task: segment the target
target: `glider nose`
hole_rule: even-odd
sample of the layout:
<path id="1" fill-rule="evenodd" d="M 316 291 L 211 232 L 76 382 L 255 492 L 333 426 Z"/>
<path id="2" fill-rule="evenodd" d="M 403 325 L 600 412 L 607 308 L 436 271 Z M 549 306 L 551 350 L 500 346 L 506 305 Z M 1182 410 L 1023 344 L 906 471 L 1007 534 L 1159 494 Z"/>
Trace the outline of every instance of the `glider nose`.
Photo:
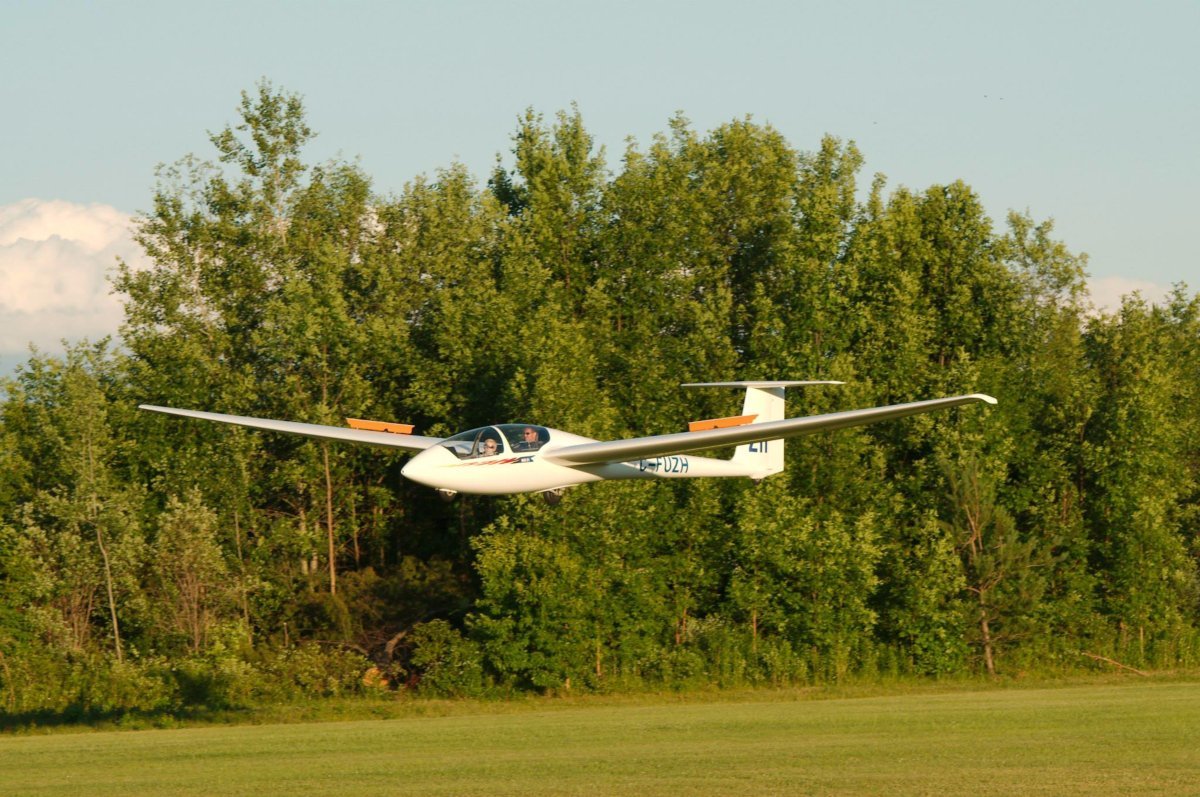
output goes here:
<path id="1" fill-rule="evenodd" d="M 435 445 L 415 455 L 403 468 L 401 472 L 403 477 L 423 485 L 433 487 L 441 486 L 436 482 L 435 470 L 443 466 L 451 464 L 455 461 L 454 455 L 440 445 Z"/>

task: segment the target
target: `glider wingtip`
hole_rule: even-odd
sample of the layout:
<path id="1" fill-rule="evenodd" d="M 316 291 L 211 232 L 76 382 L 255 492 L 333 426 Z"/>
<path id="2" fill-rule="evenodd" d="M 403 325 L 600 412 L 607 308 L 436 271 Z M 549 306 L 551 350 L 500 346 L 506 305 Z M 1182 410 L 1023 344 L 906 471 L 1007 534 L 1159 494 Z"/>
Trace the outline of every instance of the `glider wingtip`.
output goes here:
<path id="1" fill-rule="evenodd" d="M 997 399 L 987 394 L 977 393 L 979 394 L 972 394 L 972 397 L 991 405 L 997 405 L 998 403 Z"/>

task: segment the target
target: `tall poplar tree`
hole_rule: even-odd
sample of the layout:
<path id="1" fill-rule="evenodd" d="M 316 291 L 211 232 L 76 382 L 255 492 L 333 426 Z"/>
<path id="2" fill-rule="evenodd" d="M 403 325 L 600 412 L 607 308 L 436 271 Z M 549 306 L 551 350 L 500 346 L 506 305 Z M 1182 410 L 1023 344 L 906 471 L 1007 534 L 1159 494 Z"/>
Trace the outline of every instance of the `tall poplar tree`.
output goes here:
<path id="1" fill-rule="evenodd" d="M 1118 648 L 1121 653 L 1149 663 L 1168 661 L 1194 646 L 1197 593 L 1196 560 L 1189 555 L 1182 519 L 1189 516 L 1184 502 L 1195 495 L 1194 445 L 1194 411 L 1190 413 L 1193 369 L 1194 353 L 1197 304 L 1178 295 L 1170 308 L 1151 307 L 1138 297 L 1127 297 L 1118 313 L 1093 321 L 1088 332 L 1089 353 L 1099 374 L 1102 395 L 1084 450 L 1095 496 L 1089 503 L 1089 514 L 1102 573 L 1102 595 L 1118 634 Z"/>

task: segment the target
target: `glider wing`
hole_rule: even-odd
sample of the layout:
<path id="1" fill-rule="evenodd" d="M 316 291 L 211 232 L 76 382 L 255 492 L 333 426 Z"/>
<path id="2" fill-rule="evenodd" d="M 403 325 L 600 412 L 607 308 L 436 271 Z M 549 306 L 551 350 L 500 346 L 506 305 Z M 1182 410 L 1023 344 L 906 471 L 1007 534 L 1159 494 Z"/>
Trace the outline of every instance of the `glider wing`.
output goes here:
<path id="1" fill-rule="evenodd" d="M 267 419 L 148 405 L 139 405 L 140 409 L 167 414 L 231 424 L 316 438 L 338 440 L 415 451 L 420 451 L 442 441 L 438 438 L 388 432 Z"/>
<path id="2" fill-rule="evenodd" d="M 544 452 L 543 457 L 546 461 L 566 466 L 594 465 L 629 461 L 646 457 L 688 453 L 707 449 L 800 436 L 905 417 L 916 414 L 978 402 L 997 403 L 993 397 L 983 394 L 958 396 L 864 409 L 847 411 L 701 431 L 669 434 L 613 441 L 580 444 Z"/>

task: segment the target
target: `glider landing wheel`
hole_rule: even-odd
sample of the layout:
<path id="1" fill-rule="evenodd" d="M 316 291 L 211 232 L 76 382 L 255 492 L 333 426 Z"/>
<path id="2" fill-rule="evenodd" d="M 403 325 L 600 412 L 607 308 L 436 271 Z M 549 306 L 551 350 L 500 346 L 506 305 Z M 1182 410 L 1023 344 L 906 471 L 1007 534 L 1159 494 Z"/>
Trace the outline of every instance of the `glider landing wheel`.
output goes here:
<path id="1" fill-rule="evenodd" d="M 541 494 L 548 505 L 553 506 L 557 506 L 561 501 L 563 496 L 564 490 L 563 488 L 543 491 Z"/>
<path id="2" fill-rule="evenodd" d="M 449 503 L 456 497 L 457 491 L 445 489 L 438 489 L 437 492 L 443 501 Z"/>

